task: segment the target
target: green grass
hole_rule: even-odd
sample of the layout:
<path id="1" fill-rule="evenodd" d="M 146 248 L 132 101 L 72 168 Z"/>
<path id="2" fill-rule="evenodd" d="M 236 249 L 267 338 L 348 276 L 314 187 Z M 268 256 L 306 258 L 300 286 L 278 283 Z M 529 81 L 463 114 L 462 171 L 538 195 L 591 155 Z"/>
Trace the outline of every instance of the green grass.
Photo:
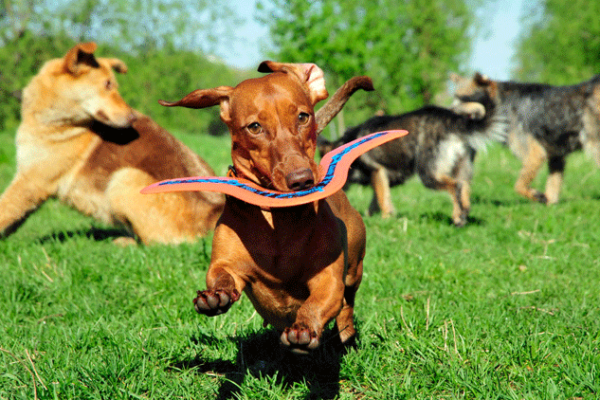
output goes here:
<path id="1" fill-rule="evenodd" d="M 110 240 L 119 232 L 83 216 L 54 200 L 47 203 L 14 234 L 0 243 L 0 399 L 104 399 L 321 399 L 594 399 L 600 397 L 600 228 L 600 172 L 582 153 L 569 157 L 561 203 L 550 208 L 521 199 L 511 190 L 520 165 L 503 147 L 495 146 L 477 158 L 470 225 L 458 230 L 450 224 L 451 203 L 445 194 L 426 190 L 416 178 L 392 191 L 397 214 L 396 218 L 364 217 L 369 235 L 364 279 L 357 298 L 356 323 L 360 334 L 355 348 L 341 350 L 328 330 L 324 345 L 310 358 L 295 358 L 279 352 L 275 332 L 265 328 L 245 297 L 225 315 L 211 318 L 195 314 L 191 301 L 197 289 L 203 288 L 210 255 L 210 237 L 193 245 L 118 248 Z M 182 133 L 178 136 L 206 159 L 222 175 L 229 162 L 229 140 Z M 0 133 L 0 189 L 6 188 L 15 170 L 12 132 Z M 370 201 L 372 189 L 355 185 L 347 192 L 352 203 L 364 214 Z M 536 180 L 535 186 L 542 188 L 545 173 Z"/>

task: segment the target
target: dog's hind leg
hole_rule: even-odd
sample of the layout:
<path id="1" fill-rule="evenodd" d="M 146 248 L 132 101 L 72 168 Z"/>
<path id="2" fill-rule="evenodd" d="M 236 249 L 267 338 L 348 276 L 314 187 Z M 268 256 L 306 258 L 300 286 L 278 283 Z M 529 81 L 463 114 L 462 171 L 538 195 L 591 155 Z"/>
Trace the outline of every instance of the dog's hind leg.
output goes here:
<path id="1" fill-rule="evenodd" d="M 361 245 L 362 247 L 360 254 L 350 255 L 350 264 L 345 279 L 345 288 L 342 308 L 336 319 L 336 326 L 338 330 L 341 342 L 346 343 L 357 334 L 354 325 L 354 308 L 356 293 L 362 280 L 364 251 L 365 244 L 363 236 L 363 240 Z M 353 241 L 361 240 L 359 234 L 358 237 L 349 239 Z M 365 235 L 364 226 L 361 230 L 362 234 Z M 355 257 L 359 257 L 358 261 Z"/>
<path id="2" fill-rule="evenodd" d="M 112 214 L 114 219 L 124 225 L 131 228 L 133 232 L 144 244 L 157 243 L 178 243 L 195 241 L 197 227 L 194 212 L 186 202 L 182 193 L 141 194 L 139 190 L 157 181 L 141 170 L 130 168 L 123 168 L 113 175 L 107 189 Z"/>
<path id="3" fill-rule="evenodd" d="M 442 190 L 448 192 L 450 195 L 453 205 L 452 219 L 455 226 L 460 227 L 464 226 L 467 222 L 468 216 L 470 209 L 470 186 L 468 181 L 460 180 L 454 178 L 447 175 L 438 175 L 434 181 L 428 179 L 426 180 L 422 178 L 422 180 L 426 187 L 436 190 Z"/>
<path id="4" fill-rule="evenodd" d="M 360 281 L 356 282 L 348 282 L 348 278 L 347 276 L 342 309 L 335 319 L 341 342 L 345 343 L 356 335 L 356 331 L 354 325 L 354 307 L 356 294 Z M 362 262 L 361 260 L 359 267 L 362 276 Z"/>
<path id="5" fill-rule="evenodd" d="M 464 226 L 467 221 L 471 206 L 470 200 L 471 190 L 471 183 L 473 175 L 473 164 L 475 156 L 475 150 L 472 150 L 461 158 L 456 167 L 457 190 L 455 203 L 458 203 L 460 210 L 460 214 L 457 219 L 453 219 L 456 226 Z"/>
<path id="6" fill-rule="evenodd" d="M 558 203 L 562 184 L 563 180 L 563 176 L 565 167 L 565 161 L 564 157 L 554 157 L 549 160 L 548 164 L 549 168 L 549 175 L 546 182 L 545 194 L 547 201 L 547 205 Z"/>
<path id="7" fill-rule="evenodd" d="M 425 186 L 434 190 L 442 190 L 448 192 L 451 198 L 453 205 L 452 219 L 455 226 L 460 227 L 464 226 L 467 222 L 470 209 L 470 182 L 472 178 L 473 168 L 474 151 L 467 148 L 457 159 L 451 166 L 446 163 L 441 162 L 436 165 L 422 163 L 423 167 L 419 171 L 420 178 Z"/>
<path id="8" fill-rule="evenodd" d="M 6 237 L 13 233 L 24 223 L 28 216 L 36 210 L 50 195 L 51 190 L 48 190 L 48 184 L 36 177 L 36 173 L 20 174 L 16 176 L 0 198 L 0 237 Z"/>
<path id="9" fill-rule="evenodd" d="M 441 180 L 444 182 L 443 189 L 449 192 L 453 203 L 452 219 L 455 226 L 460 227 L 466 225 L 470 208 L 470 185 L 465 181 L 456 180 L 449 177 L 445 177 Z"/>
<path id="10" fill-rule="evenodd" d="M 548 202 L 546 195 L 529 186 L 537 174 L 542 165 L 547 159 L 547 154 L 545 150 L 538 141 L 529 136 L 528 139 L 528 150 L 525 156 L 522 160 L 522 168 L 515 184 L 515 191 L 519 194 L 531 200 L 537 201 L 544 204 Z"/>
<path id="11" fill-rule="evenodd" d="M 371 182 L 374 192 L 374 197 L 369 208 L 369 214 L 371 215 L 377 211 L 375 207 L 377 205 L 382 214 L 382 218 L 387 218 L 394 214 L 395 210 L 391 200 L 391 196 L 388 176 L 384 167 L 381 167 L 371 173 Z"/>
<path id="12" fill-rule="evenodd" d="M 585 151 L 595 162 L 600 169 L 600 87 L 597 87 L 595 91 L 595 96 L 590 100 L 591 106 L 586 108 L 584 112 L 584 128 L 580 136 Z"/>

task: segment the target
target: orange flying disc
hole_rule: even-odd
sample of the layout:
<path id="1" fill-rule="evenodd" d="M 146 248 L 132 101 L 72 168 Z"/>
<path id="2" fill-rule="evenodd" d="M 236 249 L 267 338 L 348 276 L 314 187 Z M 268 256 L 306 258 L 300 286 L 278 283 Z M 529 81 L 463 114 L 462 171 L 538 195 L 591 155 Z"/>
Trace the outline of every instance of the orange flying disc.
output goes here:
<path id="1" fill-rule="evenodd" d="M 220 192 L 235 197 L 248 203 L 263 207 L 288 207 L 308 203 L 325 198 L 342 189 L 347 179 L 350 166 L 359 156 L 376 147 L 386 142 L 405 136 L 408 132 L 404 130 L 391 130 L 389 131 L 377 132 L 354 140 L 327 153 L 322 159 L 319 165 L 319 170 L 321 178 L 315 185 L 307 189 L 297 191 L 283 192 L 266 189 L 246 179 L 221 177 L 192 177 L 167 180 L 155 183 L 141 190 L 143 194 L 153 193 L 183 191 L 205 191 Z"/>

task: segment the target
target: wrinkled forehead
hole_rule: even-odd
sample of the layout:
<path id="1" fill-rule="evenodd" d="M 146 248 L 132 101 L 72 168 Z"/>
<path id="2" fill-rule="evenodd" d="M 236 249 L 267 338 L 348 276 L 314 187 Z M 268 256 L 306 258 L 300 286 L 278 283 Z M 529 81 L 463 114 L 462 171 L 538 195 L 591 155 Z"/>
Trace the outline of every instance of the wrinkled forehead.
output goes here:
<path id="1" fill-rule="evenodd" d="M 256 112 L 265 107 L 288 104 L 303 105 L 310 106 L 310 97 L 307 89 L 294 74 L 290 74 L 282 72 L 275 72 L 263 77 L 247 80 L 242 82 L 234 89 L 233 94 L 230 98 L 232 111 L 239 110 L 245 110 L 242 112 Z"/>

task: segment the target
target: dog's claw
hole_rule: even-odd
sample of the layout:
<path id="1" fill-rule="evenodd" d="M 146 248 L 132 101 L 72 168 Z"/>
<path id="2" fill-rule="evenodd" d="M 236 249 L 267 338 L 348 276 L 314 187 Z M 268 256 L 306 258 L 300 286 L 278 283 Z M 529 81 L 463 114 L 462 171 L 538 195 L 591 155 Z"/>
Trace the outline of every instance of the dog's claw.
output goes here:
<path id="1" fill-rule="evenodd" d="M 318 347 L 320 343 L 318 338 L 315 332 L 304 326 L 295 323 L 291 328 L 286 328 L 280 337 L 280 340 L 283 345 L 287 347 L 293 352 L 299 354 L 307 354 Z"/>
<path id="2" fill-rule="evenodd" d="M 233 303 L 239 299 L 240 295 L 235 289 L 230 293 L 221 289 L 215 290 L 206 290 L 197 292 L 197 296 L 193 301 L 196 311 L 201 314 L 212 316 L 222 314 L 226 312 L 230 308 Z"/>

